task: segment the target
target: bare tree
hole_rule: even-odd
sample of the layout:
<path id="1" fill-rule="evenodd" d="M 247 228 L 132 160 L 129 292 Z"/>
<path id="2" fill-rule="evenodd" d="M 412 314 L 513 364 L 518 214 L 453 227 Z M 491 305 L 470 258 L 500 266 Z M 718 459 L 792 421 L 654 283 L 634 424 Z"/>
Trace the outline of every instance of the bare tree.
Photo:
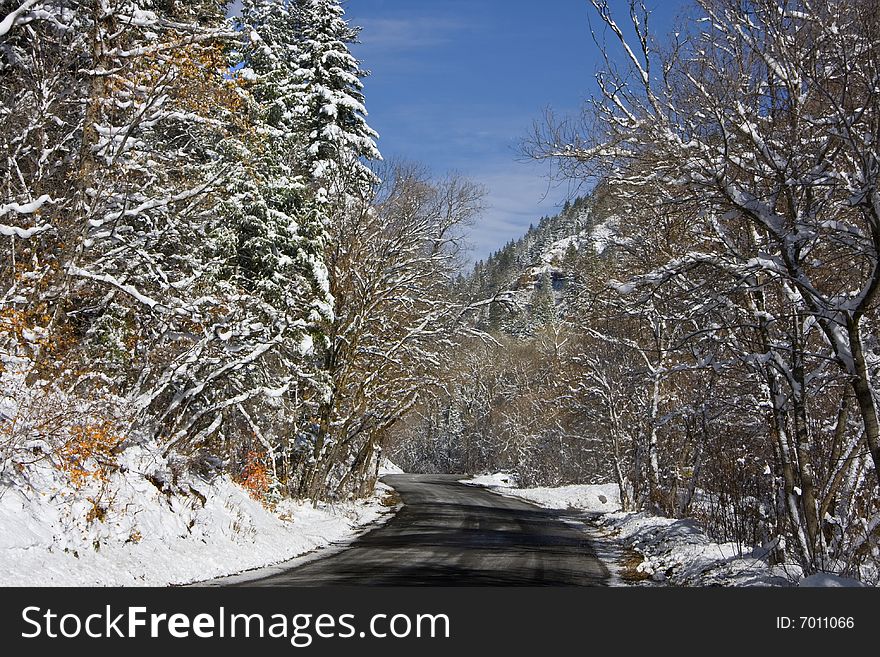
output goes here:
<path id="1" fill-rule="evenodd" d="M 705 0 L 697 3 L 696 19 L 660 45 L 651 38 L 645 6 L 631 1 L 628 28 L 636 37 L 630 41 L 604 1 L 591 0 L 600 24 L 620 49 L 620 58 L 605 47 L 607 70 L 597 76 L 601 92 L 578 122 L 549 120 L 538 128 L 525 148 L 532 156 L 556 161 L 562 174 L 580 179 L 601 176 L 636 216 L 649 217 L 656 211 L 687 214 L 685 229 L 671 251 L 656 250 L 659 257 L 636 268 L 617 291 L 637 295 L 633 305 L 656 309 L 655 300 L 679 293 L 701 309 L 694 327 L 660 349 L 690 343 L 699 331 L 712 337 L 715 356 L 705 363 L 747 375 L 769 413 L 770 442 L 780 481 L 780 518 L 786 518 L 803 564 L 815 569 L 828 561 L 828 532 L 822 513 L 840 497 L 842 481 L 859 469 L 858 443 L 863 439 L 876 479 L 880 476 L 880 427 L 877 420 L 876 364 L 872 353 L 880 271 L 880 157 L 877 146 L 880 129 L 879 9 L 876 3 Z M 699 299 L 708 284 L 717 288 L 715 311 Z M 819 444 L 835 444 L 832 463 L 819 458 Z M 859 428 L 850 425 L 849 397 L 858 409 Z M 816 396 L 820 380 L 833 394 L 828 401 Z M 681 327 L 681 312 L 672 314 L 662 313 Z M 876 517 L 868 504 L 868 526 Z M 845 381 L 849 394 L 836 386 Z"/>
<path id="2" fill-rule="evenodd" d="M 378 458 L 387 432 L 427 390 L 437 385 L 454 336 L 471 330 L 464 321 L 465 307 L 454 296 L 452 285 L 458 270 L 463 227 L 475 216 L 482 204 L 483 191 L 479 186 L 454 176 L 435 184 L 421 170 L 411 165 L 389 166 L 383 177 L 385 181 L 368 203 L 349 207 L 335 225 L 326 258 L 331 275 L 330 290 L 335 302 L 335 318 L 328 329 L 322 369 L 330 377 L 331 393 L 319 403 L 318 429 L 314 438 L 302 492 L 310 497 L 360 494 L 372 488 Z"/>

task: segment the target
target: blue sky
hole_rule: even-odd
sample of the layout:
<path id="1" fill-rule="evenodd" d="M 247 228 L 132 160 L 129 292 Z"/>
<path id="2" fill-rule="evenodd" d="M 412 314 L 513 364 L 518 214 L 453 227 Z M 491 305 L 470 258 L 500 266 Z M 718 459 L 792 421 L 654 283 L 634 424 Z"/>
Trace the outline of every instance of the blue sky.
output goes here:
<path id="1" fill-rule="evenodd" d="M 555 214 L 569 193 L 568 187 L 550 186 L 545 165 L 522 161 L 517 145 L 548 106 L 558 115 L 576 113 L 586 97 L 592 93 L 600 55 L 590 35 L 588 18 L 594 9 L 584 0 L 351 0 L 345 4 L 348 20 L 362 27 L 361 44 L 352 49 L 370 73 L 365 90 L 370 125 L 380 133 L 379 145 L 386 159 L 402 158 L 425 163 L 436 176 L 454 170 L 489 188 L 488 209 L 471 230 L 472 259 L 481 259 L 521 234 L 542 216 Z M 665 30 L 680 1 L 655 1 L 657 26 Z M 628 2 L 612 0 L 611 6 L 622 22 L 627 15 Z"/>
<path id="2" fill-rule="evenodd" d="M 470 231 L 473 260 L 481 259 L 521 234 L 542 216 L 555 214 L 570 192 L 568 188 L 549 185 L 545 165 L 522 161 L 517 145 L 548 106 L 559 116 L 578 112 L 583 100 L 595 90 L 594 76 L 600 64 L 599 53 L 591 38 L 588 18 L 593 10 L 587 0 L 348 0 L 344 4 L 349 22 L 362 27 L 361 43 L 352 49 L 372 75 L 364 82 L 370 125 L 380 133 L 379 146 L 386 159 L 406 159 L 427 165 L 436 177 L 454 171 L 488 187 L 488 209 Z M 664 31 L 683 0 L 648 0 L 656 14 L 655 24 Z M 621 21 L 627 16 L 628 1 L 611 0 L 612 9 Z"/>
<path id="3" fill-rule="evenodd" d="M 452 170 L 488 187 L 488 209 L 471 230 L 472 258 L 481 259 L 524 231 L 544 214 L 555 214 L 567 191 L 549 188 L 543 166 L 518 161 L 517 145 L 548 104 L 563 112 L 576 112 L 592 77 L 594 66 L 590 59 L 586 1 L 464 0 L 423 1 L 403 0 L 352 0 L 346 4 L 348 20 L 364 28 L 355 53 L 371 73 L 365 88 L 370 124 L 381 134 L 379 145 L 386 159 L 398 157 L 423 162 L 439 177 Z"/>

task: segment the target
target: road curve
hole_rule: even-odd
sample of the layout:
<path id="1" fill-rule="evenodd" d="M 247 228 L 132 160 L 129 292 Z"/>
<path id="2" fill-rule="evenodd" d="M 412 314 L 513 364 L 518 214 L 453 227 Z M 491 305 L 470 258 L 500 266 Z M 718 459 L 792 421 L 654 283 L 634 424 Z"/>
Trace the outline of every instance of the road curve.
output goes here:
<path id="1" fill-rule="evenodd" d="M 390 522 L 360 537 L 348 548 L 332 555 L 283 572 L 235 584 L 243 586 L 319 586 L 342 585 L 403 586 L 410 585 L 454 586 L 605 586 L 609 572 L 595 554 L 583 531 L 561 519 L 560 513 L 545 509 L 483 489 L 458 483 L 459 475 L 389 475 L 383 480 L 396 489 L 405 504 Z"/>

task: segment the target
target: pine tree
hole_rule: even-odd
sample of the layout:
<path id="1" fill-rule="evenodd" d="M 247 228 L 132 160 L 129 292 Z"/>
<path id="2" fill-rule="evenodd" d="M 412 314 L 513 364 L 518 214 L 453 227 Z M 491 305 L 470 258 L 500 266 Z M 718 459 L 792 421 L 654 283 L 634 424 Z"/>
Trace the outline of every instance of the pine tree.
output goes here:
<path id="1" fill-rule="evenodd" d="M 366 122 L 362 78 L 365 74 L 347 46 L 356 41 L 358 30 L 347 23 L 339 0 L 295 0 L 290 4 L 299 30 L 296 43 L 296 68 L 293 87 L 294 98 L 293 117 L 304 146 L 301 169 L 311 194 L 308 210 L 308 224 L 316 234 L 326 233 L 324 257 L 327 266 L 329 295 L 333 301 L 345 295 L 346 267 L 350 266 L 347 241 L 378 181 L 365 160 L 381 160 L 375 141 L 378 136 Z M 335 396 L 341 387 L 341 353 L 346 350 L 344 328 L 350 319 L 345 310 L 326 323 L 326 338 L 323 343 L 319 368 L 330 384 L 317 410 L 317 429 L 300 492 L 310 497 L 324 496 L 328 483 L 326 475 L 337 455 L 328 455 L 327 449 L 334 441 L 333 415 L 337 400 Z"/>
<path id="2" fill-rule="evenodd" d="M 540 329 L 553 322 L 556 318 L 555 299 L 553 287 L 553 280 L 551 272 L 545 271 L 541 275 L 533 290 L 530 302 L 530 319 L 529 324 L 532 332 Z"/>
<path id="3" fill-rule="evenodd" d="M 375 140 L 379 136 L 366 122 L 362 78 L 365 74 L 347 46 L 356 42 L 358 31 L 346 22 L 343 9 L 338 0 L 295 0 L 297 22 L 302 31 L 298 43 L 296 81 L 298 103 L 295 109 L 306 137 L 308 172 L 316 188 L 319 202 L 327 202 L 353 192 L 361 185 L 371 186 L 376 179 L 361 158 L 381 160 Z"/>
<path id="4" fill-rule="evenodd" d="M 241 55 L 244 76 L 252 81 L 250 89 L 256 107 L 252 109 L 259 133 L 259 139 L 244 146 L 250 164 L 239 182 L 240 195 L 232 201 L 239 209 L 236 256 L 238 277 L 251 288 L 288 315 L 300 315 L 300 325 L 317 334 L 322 324 L 333 320 L 332 299 L 323 253 L 327 240 L 326 228 L 317 216 L 316 204 L 303 163 L 307 158 L 300 108 L 301 96 L 297 80 L 301 74 L 298 50 L 304 28 L 301 16 L 287 0 L 245 0 L 242 15 L 242 27 L 247 36 Z"/>

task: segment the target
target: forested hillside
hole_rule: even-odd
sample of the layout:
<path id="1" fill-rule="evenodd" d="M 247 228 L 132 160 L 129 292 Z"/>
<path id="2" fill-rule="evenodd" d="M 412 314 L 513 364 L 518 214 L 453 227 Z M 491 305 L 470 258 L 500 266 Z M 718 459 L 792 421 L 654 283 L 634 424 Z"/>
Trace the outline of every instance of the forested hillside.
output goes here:
<path id="1" fill-rule="evenodd" d="M 587 414 L 577 392 L 583 372 L 574 357 L 585 349 L 578 320 L 585 304 L 594 293 L 589 286 L 601 289 L 605 272 L 613 261 L 615 228 L 622 219 L 602 202 L 604 191 L 568 201 L 557 215 L 542 217 L 530 226 L 526 234 L 474 265 L 472 272 L 456 281 L 456 290 L 476 308 L 468 317 L 479 335 L 459 343 L 446 385 L 397 428 L 391 450 L 393 460 L 415 471 L 473 472 L 503 470 L 515 472 L 523 485 L 556 485 L 572 483 L 602 483 L 613 480 L 610 453 L 599 416 Z"/>

